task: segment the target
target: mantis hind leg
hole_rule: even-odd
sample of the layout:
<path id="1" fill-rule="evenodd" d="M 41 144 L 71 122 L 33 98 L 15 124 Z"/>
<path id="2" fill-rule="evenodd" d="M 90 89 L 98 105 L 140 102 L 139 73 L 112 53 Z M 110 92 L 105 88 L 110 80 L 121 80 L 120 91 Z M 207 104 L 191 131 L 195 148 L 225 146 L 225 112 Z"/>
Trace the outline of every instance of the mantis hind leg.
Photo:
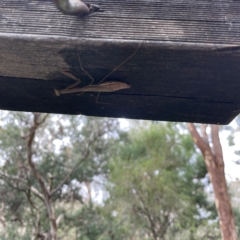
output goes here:
<path id="1" fill-rule="evenodd" d="M 64 75 L 76 81 L 76 82 L 72 84 L 65 88 L 66 89 L 71 89 L 75 87 L 81 83 L 81 80 L 74 75 L 71 71 L 72 70 L 66 69 L 68 70 L 61 70 L 60 72 Z"/>
<path id="2" fill-rule="evenodd" d="M 100 92 L 98 92 L 98 94 L 95 102 L 97 103 L 95 104 L 102 104 L 109 105 L 113 105 L 110 103 L 104 102 L 100 102 L 98 101 L 100 96 Z"/>

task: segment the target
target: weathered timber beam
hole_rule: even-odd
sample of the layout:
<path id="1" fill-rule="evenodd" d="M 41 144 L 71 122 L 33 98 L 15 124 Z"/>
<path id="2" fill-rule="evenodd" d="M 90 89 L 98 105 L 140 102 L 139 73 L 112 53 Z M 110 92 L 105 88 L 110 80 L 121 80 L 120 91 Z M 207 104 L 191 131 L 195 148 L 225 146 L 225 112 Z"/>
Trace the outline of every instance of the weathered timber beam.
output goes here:
<path id="1" fill-rule="evenodd" d="M 238 2 L 226 1 L 205 1 L 201 0 L 169 1 L 121 1 L 92 0 L 91 3 L 100 5 L 104 12 L 95 13 L 82 18 L 64 15 L 56 9 L 52 1 L 28 0 L 2 0 L 2 13 L 0 20 L 0 87 L 0 108 L 2 109 L 88 115 L 174 121 L 185 121 L 226 124 L 232 120 L 240 111 L 239 77 L 240 73 L 240 57 L 239 53 L 240 45 L 240 8 Z M 57 97 L 54 92 L 54 88 L 63 89 L 74 81 L 59 72 L 64 69 L 70 69 L 81 81 L 80 87 L 87 85 L 90 81 L 87 75 L 80 69 L 78 55 L 80 56 L 83 67 L 94 79 L 94 84 L 98 84 L 101 80 L 105 76 L 134 52 L 142 41 L 142 44 L 137 51 L 134 56 L 108 77 L 107 81 L 117 80 L 131 85 L 131 88 L 111 93 L 101 93 L 99 100 L 101 104 L 96 102 L 97 94 L 91 93 L 85 93 L 80 96 L 76 94 L 68 94 Z"/>

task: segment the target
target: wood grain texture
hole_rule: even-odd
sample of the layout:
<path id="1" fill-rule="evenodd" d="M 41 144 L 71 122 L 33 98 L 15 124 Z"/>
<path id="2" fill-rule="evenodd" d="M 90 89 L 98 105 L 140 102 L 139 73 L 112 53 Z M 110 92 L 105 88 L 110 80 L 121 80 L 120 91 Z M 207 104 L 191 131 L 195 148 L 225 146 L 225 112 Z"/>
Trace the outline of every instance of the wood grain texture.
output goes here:
<path id="1" fill-rule="evenodd" d="M 172 121 L 185 121 L 228 124 L 240 111 L 240 67 L 240 3 L 236 1 L 206 1 L 202 0 L 146 1 L 122 0 L 118 1 L 92 0 L 91 3 L 100 5 L 104 12 L 81 18 L 61 14 L 50 0 L 1 0 L 0 31 L 0 85 L 0 108 L 25 111 L 35 111 L 99 116 L 124 117 L 139 119 L 165 120 Z M 90 81 L 84 73 L 79 69 L 78 52 L 81 58 L 83 66 L 94 78 L 97 85 L 102 78 L 134 52 L 141 41 L 142 45 L 133 57 L 106 80 L 119 80 L 132 85 L 130 89 L 108 94 L 100 94 L 101 101 L 112 104 L 96 104 L 96 94 L 86 93 L 79 97 L 73 94 L 58 97 L 54 96 L 53 87 L 61 89 L 73 82 L 60 73 L 60 69 L 71 69 L 82 81 L 82 86 L 86 86 Z"/>
<path id="2" fill-rule="evenodd" d="M 192 98 L 173 97 L 149 95 L 142 95 L 136 99 L 136 95 L 127 94 L 122 91 L 115 93 L 101 93 L 99 99 L 100 103 L 96 104 L 97 93 L 85 93 L 80 96 L 76 94 L 56 96 L 53 90 L 56 85 L 63 88 L 63 84 L 58 81 L 53 81 L 49 82 L 40 80 L 25 79 L 13 78 L 0 77 L 0 83 L 1 85 L 0 94 L 1 109 L 16 110 L 16 102 L 20 111 L 35 111 L 36 108 L 41 112 L 72 114 L 82 114 L 90 116 L 95 116 L 108 117 L 110 111 L 111 117 L 126 118 L 132 118 L 133 114 L 135 119 L 170 120 L 173 115 L 173 111 L 178 113 L 174 115 L 175 121 L 183 121 L 187 118 L 191 121 L 195 121 L 196 116 L 204 122 L 216 123 L 216 115 L 221 112 L 221 123 L 225 124 L 235 116 L 235 106 L 232 102 L 225 103 L 202 101 Z M 7 83 L 11 80 L 11 85 Z M 24 87 L 20 87 L 23 83 Z"/>

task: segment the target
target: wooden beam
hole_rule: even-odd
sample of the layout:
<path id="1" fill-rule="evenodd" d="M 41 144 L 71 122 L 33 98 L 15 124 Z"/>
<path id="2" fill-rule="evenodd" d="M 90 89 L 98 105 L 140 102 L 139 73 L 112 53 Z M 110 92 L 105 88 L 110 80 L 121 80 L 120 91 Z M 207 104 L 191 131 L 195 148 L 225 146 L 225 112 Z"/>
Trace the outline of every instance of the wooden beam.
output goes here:
<path id="1" fill-rule="evenodd" d="M 175 121 L 186 121 L 225 124 L 229 123 L 240 111 L 240 96 L 239 92 L 240 60 L 239 56 L 240 42 L 240 7 L 237 2 L 229 1 L 205 1 L 201 0 L 165 1 L 122 1 L 91 0 L 91 3 L 97 4 L 106 11 L 82 18 L 60 14 L 51 1 L 29 0 L 2 0 L 2 13 L 0 23 L 1 32 L 0 37 L 0 86 L 0 108 L 12 110 L 74 114 L 83 114 L 95 116 L 124 117 L 130 118 Z M 54 88 L 63 89 L 74 81 L 59 73 L 63 69 L 69 69 L 82 80 L 81 86 L 85 86 L 91 81 L 79 67 L 78 54 L 80 55 L 83 67 L 94 77 L 96 85 L 105 76 L 135 51 L 141 42 L 143 43 L 134 56 L 105 80 L 117 80 L 130 84 L 132 88 L 116 92 L 101 94 L 99 101 L 105 104 L 96 104 L 96 94 L 92 93 L 62 95 L 58 97 L 54 94 Z"/>

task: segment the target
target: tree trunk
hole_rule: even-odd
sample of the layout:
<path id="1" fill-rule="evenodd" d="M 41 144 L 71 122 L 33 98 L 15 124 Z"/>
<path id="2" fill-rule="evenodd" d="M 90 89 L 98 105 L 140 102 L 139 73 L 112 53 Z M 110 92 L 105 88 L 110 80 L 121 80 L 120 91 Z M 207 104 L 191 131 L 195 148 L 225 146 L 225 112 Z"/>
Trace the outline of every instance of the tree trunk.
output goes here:
<path id="1" fill-rule="evenodd" d="M 45 204 L 47 210 L 49 221 L 50 229 L 49 233 L 48 240 L 57 240 L 57 226 L 54 209 L 51 197 L 53 193 L 51 192 L 52 182 L 52 177 L 50 177 L 50 183 L 48 187 L 46 184 L 44 178 L 38 170 L 35 165 L 35 164 L 32 159 L 33 153 L 32 147 L 36 132 L 37 128 L 42 124 L 44 123 L 48 115 L 46 114 L 41 120 L 41 114 L 37 113 L 33 113 L 34 120 L 31 128 L 29 134 L 26 139 L 27 139 L 28 160 L 28 163 L 35 178 L 38 182 L 41 189 L 42 193 L 43 194 L 39 193 L 38 194 L 40 198 Z"/>
<path id="2" fill-rule="evenodd" d="M 237 236 L 235 224 L 230 200 L 227 187 L 224 170 L 224 163 L 223 159 L 222 148 L 219 137 L 217 125 L 211 125 L 211 132 L 212 148 L 209 143 L 209 138 L 206 132 L 206 125 L 201 125 L 202 135 L 201 137 L 194 124 L 188 122 L 188 127 L 191 134 L 195 143 L 202 153 L 207 169 L 211 182 L 213 186 L 215 197 L 215 203 L 218 214 L 221 231 L 222 239 L 225 240 L 237 240 Z"/>
<path id="3" fill-rule="evenodd" d="M 50 240 L 55 240 L 59 239 L 57 237 L 57 225 L 56 221 L 55 214 L 51 199 L 46 199 L 45 202 L 47 207 L 48 217 L 50 221 Z"/>

